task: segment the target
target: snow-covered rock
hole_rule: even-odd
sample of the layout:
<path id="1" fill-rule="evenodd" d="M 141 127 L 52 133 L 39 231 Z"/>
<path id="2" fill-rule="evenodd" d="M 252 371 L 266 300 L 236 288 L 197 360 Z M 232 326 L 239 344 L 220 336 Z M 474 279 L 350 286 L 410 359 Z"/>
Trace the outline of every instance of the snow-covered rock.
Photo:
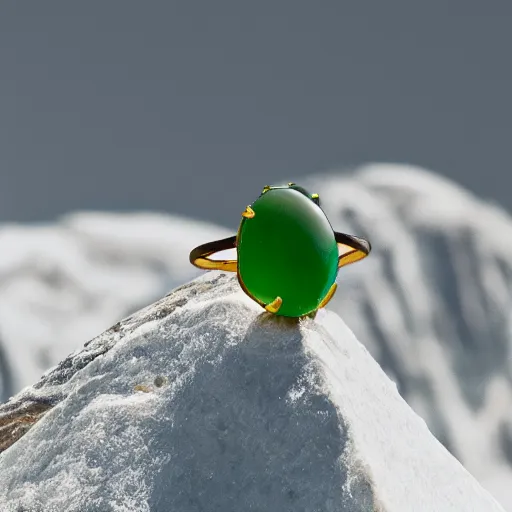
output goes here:
<path id="1" fill-rule="evenodd" d="M 49 368 L 57 363 L 72 351 L 119 319 L 162 296 L 175 286 L 195 277 L 199 272 L 187 261 L 190 248 L 212 238 L 229 236 L 230 232 L 218 226 L 179 217 L 148 213 L 130 214 L 94 213 L 72 214 L 55 224 L 26 226 L 6 225 L 0 227 L 0 402 L 36 380 Z"/>
<path id="2" fill-rule="evenodd" d="M 348 511 L 487 512 L 504 510 L 430 433 L 423 420 L 410 409 L 394 385 L 336 314 L 321 310 L 316 318 L 297 322 L 270 316 L 243 294 L 234 276 L 212 272 L 182 287 L 155 304 L 135 314 L 105 332 L 0 409 L 0 422 L 4 433 L 26 423 L 36 403 L 47 410 L 27 433 L 0 455 L 0 501 L 3 511 L 86 512 L 92 511 L 169 512 L 265 510 L 270 511 Z"/>
<path id="3" fill-rule="evenodd" d="M 512 511 L 512 316 L 512 217 L 501 208 L 482 200 L 446 179 L 415 167 L 379 164 L 362 168 L 352 175 L 329 174 L 313 178 L 307 185 L 321 196 L 321 203 L 335 229 L 367 237 L 372 241 L 372 255 L 365 262 L 340 270 L 338 292 L 329 307 L 338 312 L 398 386 L 400 392 L 417 413 L 423 417 L 433 432 L 483 485 Z"/>
<path id="4" fill-rule="evenodd" d="M 322 205 L 336 229 L 368 237 L 374 245 L 370 258 L 340 271 L 338 292 L 328 308 L 338 312 L 398 386 L 408 403 L 425 419 L 430 429 L 480 482 L 512 512 L 512 331 L 512 219 L 503 209 L 479 199 L 448 180 L 423 170 L 407 166 L 378 164 L 361 168 L 350 174 L 334 172 L 304 180 L 289 177 L 321 194 Z M 151 303 L 174 286 L 192 278 L 199 272 L 188 263 L 188 252 L 194 245 L 233 234 L 231 230 L 167 215 L 86 213 L 71 216 L 53 225 L 0 227 L 0 399 L 4 399 L 38 379 L 41 374 L 91 337 L 142 306 Z"/>

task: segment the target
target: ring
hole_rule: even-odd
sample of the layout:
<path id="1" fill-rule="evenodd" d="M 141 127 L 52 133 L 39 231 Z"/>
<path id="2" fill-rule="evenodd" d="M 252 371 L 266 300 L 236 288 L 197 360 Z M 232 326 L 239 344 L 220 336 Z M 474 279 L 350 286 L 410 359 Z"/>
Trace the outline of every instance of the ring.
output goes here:
<path id="1" fill-rule="evenodd" d="M 335 232 L 321 207 L 318 194 L 310 194 L 304 188 L 292 183 L 285 186 L 266 186 L 253 204 L 247 207 L 243 213 L 237 235 L 198 246 L 190 252 L 190 263 L 201 269 L 237 272 L 238 281 L 245 293 L 270 313 L 290 317 L 300 317 L 308 315 L 325 306 L 333 297 L 337 287 L 336 279 L 339 268 L 362 259 L 370 253 L 371 245 L 367 240 L 351 235 Z M 234 248 L 237 252 L 237 260 L 221 260 L 209 259 L 214 253 Z"/>

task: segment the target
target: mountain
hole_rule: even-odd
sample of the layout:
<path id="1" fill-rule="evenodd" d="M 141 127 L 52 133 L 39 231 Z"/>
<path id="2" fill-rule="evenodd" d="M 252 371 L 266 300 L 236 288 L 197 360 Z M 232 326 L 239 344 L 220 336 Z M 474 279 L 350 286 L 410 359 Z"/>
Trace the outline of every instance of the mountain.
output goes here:
<path id="1" fill-rule="evenodd" d="M 229 232 L 221 227 L 180 217 L 148 213 L 126 214 L 100 213 L 77 213 L 64 218 L 54 224 L 36 225 L 5 225 L 0 228 L 0 402 L 5 400 L 20 389 L 33 383 L 49 368 L 113 323 L 168 292 L 173 287 L 186 281 L 200 273 L 187 261 L 190 248 L 208 239 L 228 236 Z"/>
<path id="2" fill-rule="evenodd" d="M 95 511 L 178 512 L 261 510 L 274 511 L 392 512 L 399 511 L 500 511 L 504 510 L 432 435 L 421 418 L 402 400 L 395 386 L 336 314 L 323 310 L 315 318 L 296 321 L 271 316 L 243 294 L 234 275 L 209 273 L 112 327 L 46 374 L 41 381 L 0 407 L 0 444 L 30 422 L 35 425 L 0 456 L 0 500 L 4 510 L 91 512 Z"/>
<path id="3" fill-rule="evenodd" d="M 428 171 L 408 166 L 379 164 L 366 166 L 347 173 L 336 171 L 296 181 L 321 195 L 321 203 L 335 229 L 369 238 L 374 246 L 370 258 L 340 270 L 337 293 L 328 307 L 342 317 L 398 387 L 399 392 L 426 422 L 432 432 L 499 501 L 512 511 L 512 371 L 512 218 L 501 208 L 479 198 L 451 182 Z M 199 273 L 188 261 L 188 252 L 194 245 L 234 234 L 226 229 L 169 215 L 80 213 L 46 226 L 5 226 L 0 229 L 0 391 L 4 399 L 37 380 L 41 374 L 102 330 Z"/>
<path id="4" fill-rule="evenodd" d="M 482 200 L 448 180 L 417 167 L 379 164 L 367 166 L 348 176 L 332 173 L 309 180 L 306 185 L 320 194 L 321 204 L 335 229 L 366 237 L 372 241 L 373 252 L 366 261 L 340 270 L 337 293 L 330 307 L 341 315 L 397 385 L 400 392 L 417 413 L 422 416 L 438 439 L 489 489 L 512 510 L 512 492 L 506 481 L 512 481 L 512 340 L 511 336 L 512 286 L 512 219 L 501 207 Z"/>

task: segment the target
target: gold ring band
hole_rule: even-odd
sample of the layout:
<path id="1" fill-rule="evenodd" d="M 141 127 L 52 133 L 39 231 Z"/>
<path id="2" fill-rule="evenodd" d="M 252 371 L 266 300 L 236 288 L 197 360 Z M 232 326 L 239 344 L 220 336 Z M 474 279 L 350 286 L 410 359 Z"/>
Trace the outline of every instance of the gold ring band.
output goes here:
<path id="1" fill-rule="evenodd" d="M 237 260 L 215 260 L 209 258 L 214 254 L 226 250 L 232 249 L 237 247 L 237 236 L 232 236 L 227 238 L 203 244 L 193 249 L 190 254 L 189 258 L 191 263 L 198 268 L 209 270 L 221 270 L 231 272 L 237 272 Z M 338 264 L 339 268 L 358 261 L 367 256 L 371 250 L 371 245 L 367 240 L 351 235 L 338 232 L 334 232 L 336 242 L 338 246 L 339 253 Z"/>

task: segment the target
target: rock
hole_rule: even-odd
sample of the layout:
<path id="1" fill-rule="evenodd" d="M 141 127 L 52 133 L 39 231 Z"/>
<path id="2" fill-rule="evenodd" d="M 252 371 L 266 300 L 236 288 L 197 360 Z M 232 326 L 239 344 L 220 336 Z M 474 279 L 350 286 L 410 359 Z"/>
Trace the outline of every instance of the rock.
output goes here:
<path id="1" fill-rule="evenodd" d="M 501 507 L 430 433 L 423 420 L 410 409 L 386 375 L 336 314 L 323 310 L 313 319 L 294 321 L 270 316 L 241 292 L 235 276 L 210 272 L 107 330 L 45 375 L 39 383 L 27 389 L 0 408 L 0 421 L 25 417 L 32 404 L 47 404 L 47 409 L 24 436 L 0 454 L 0 501 L 5 511 L 131 511 L 172 512 L 264 510 L 269 511 L 390 511 L 501 511 Z"/>
<path id="2" fill-rule="evenodd" d="M 352 175 L 332 173 L 316 177 L 308 184 L 311 190 L 320 194 L 321 203 L 335 229 L 366 237 L 372 241 L 372 256 L 362 263 L 341 270 L 338 280 L 338 292 L 329 307 L 341 315 L 360 340 L 398 386 L 399 391 L 416 412 L 424 418 L 433 433 L 464 465 L 467 469 L 508 508 L 512 511 L 512 434 L 512 325 L 511 320 L 512 290 L 512 217 L 500 207 L 482 200 L 445 178 L 412 166 L 375 164 L 360 168 Z"/>
<path id="3" fill-rule="evenodd" d="M 154 301 L 174 287 L 198 275 L 198 270 L 191 266 L 188 260 L 189 249 L 211 237 L 223 238 L 231 232 L 214 225 L 174 216 L 147 213 L 131 214 L 97 213 L 76 213 L 51 224 L 27 226 L 15 225 L 0 226 L 0 402 L 36 380 L 47 370 L 83 344 L 83 340 L 91 338 L 119 319 Z"/>
<path id="4" fill-rule="evenodd" d="M 497 499 L 512 511 L 512 346 L 511 330 L 512 278 L 512 218 L 499 207 L 482 200 L 448 180 L 426 171 L 408 166 L 377 164 L 361 167 L 351 174 L 336 171 L 299 182 L 320 193 L 322 205 L 337 230 L 363 235 L 373 242 L 373 253 L 364 262 L 342 269 L 338 279 L 338 292 L 328 308 L 338 313 L 389 375 L 411 407 L 425 419 L 431 431 Z M 231 235 L 234 231 L 169 215 L 81 213 L 44 226 L 4 226 L 0 228 L 0 402 L 34 380 L 95 334 L 198 274 L 188 262 L 188 251 L 197 244 Z"/>

